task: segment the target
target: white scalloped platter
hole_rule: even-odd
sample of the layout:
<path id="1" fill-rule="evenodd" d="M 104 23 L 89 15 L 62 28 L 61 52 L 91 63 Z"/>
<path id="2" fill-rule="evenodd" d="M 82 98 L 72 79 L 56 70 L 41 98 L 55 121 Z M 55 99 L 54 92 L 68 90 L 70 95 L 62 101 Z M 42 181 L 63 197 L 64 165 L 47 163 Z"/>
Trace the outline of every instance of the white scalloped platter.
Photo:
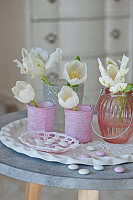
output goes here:
<path id="1" fill-rule="evenodd" d="M 96 136 L 94 136 L 93 141 L 86 144 L 81 144 L 75 149 L 70 150 L 66 152 L 58 154 L 42 152 L 31 148 L 21 142 L 21 141 L 18 137 L 23 133 L 27 131 L 27 119 L 25 118 L 10 123 L 3 127 L 2 128 L 0 132 L 0 139 L 3 144 L 17 152 L 22 153 L 31 157 L 38 158 L 48 161 L 52 161 L 59 162 L 65 164 L 70 164 L 75 163 L 79 164 L 92 165 L 96 164 L 105 165 L 114 165 L 129 162 L 133 162 L 133 135 L 127 144 L 114 144 L 108 143 L 104 141 Z M 107 156 L 103 157 L 100 157 L 96 155 L 96 151 L 100 151 L 98 150 L 102 150 L 106 152 Z M 93 146 L 95 149 L 95 151 L 90 151 L 85 148 L 88 146 Z M 83 158 L 84 153 L 85 154 L 90 155 L 91 158 Z M 94 126 L 96 126 L 95 120 L 94 122 Z"/>

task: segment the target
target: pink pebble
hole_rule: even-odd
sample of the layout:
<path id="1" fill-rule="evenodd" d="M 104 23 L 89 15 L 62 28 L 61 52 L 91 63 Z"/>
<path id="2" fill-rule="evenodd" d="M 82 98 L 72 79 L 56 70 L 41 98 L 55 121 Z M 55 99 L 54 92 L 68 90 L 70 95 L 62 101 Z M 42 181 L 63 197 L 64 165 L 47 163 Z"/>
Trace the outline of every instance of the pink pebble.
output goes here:
<path id="1" fill-rule="evenodd" d="M 60 146 L 59 145 L 55 143 L 53 144 L 52 145 L 52 146 L 56 147 Z"/>
<path id="2" fill-rule="evenodd" d="M 116 173 L 124 173 L 125 171 L 125 169 L 124 168 L 119 166 L 120 167 L 115 167 L 114 170 Z"/>
<path id="3" fill-rule="evenodd" d="M 84 158 L 91 158 L 91 156 L 87 154 L 82 154 L 81 157 Z"/>
<path id="4" fill-rule="evenodd" d="M 106 152 L 101 150 L 102 151 L 98 151 L 97 150 L 96 155 L 102 157 L 106 156 Z"/>

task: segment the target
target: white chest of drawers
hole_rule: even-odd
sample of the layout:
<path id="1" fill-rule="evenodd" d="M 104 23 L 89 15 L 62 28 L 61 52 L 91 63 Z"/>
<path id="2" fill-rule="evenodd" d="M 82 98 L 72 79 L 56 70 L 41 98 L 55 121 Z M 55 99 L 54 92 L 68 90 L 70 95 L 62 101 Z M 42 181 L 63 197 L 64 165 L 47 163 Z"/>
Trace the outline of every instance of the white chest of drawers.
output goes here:
<path id="1" fill-rule="evenodd" d="M 58 68 L 53 69 L 55 76 L 59 73 L 57 72 L 60 71 L 59 75 L 62 79 L 62 72 L 64 63 L 68 61 L 73 60 L 78 53 L 82 60 L 87 62 L 88 70 L 88 79 L 85 84 L 85 93 L 89 98 L 90 103 L 94 102 L 101 87 L 100 83 L 98 82 L 99 70 L 98 71 L 97 57 L 104 58 L 108 55 L 112 57 L 120 57 L 124 53 L 128 54 L 130 47 L 129 43 L 130 43 L 130 0 L 28 0 L 27 7 L 27 17 L 28 21 L 27 28 L 29 30 L 27 33 L 27 47 L 29 48 L 39 46 L 44 49 L 48 50 L 49 54 L 50 53 L 55 50 L 56 46 L 62 48 L 63 52 L 63 58 L 62 65 L 57 67 Z M 33 83 L 36 87 L 37 91 L 39 87 L 39 82 L 38 80 Z"/>

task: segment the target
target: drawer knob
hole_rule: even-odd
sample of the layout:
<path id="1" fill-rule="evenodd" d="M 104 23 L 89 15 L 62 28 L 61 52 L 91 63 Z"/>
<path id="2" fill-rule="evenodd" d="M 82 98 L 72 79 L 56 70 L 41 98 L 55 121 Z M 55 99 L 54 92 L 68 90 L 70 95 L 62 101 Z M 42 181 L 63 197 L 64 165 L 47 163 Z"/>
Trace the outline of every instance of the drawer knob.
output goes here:
<path id="1" fill-rule="evenodd" d="M 48 43 L 52 43 L 51 44 L 56 42 L 57 38 L 57 35 L 53 33 L 49 33 L 45 38 L 45 39 Z"/>
<path id="2" fill-rule="evenodd" d="M 56 1 L 56 0 L 47 0 L 51 3 L 57 2 Z"/>
<path id="3" fill-rule="evenodd" d="M 118 29 L 113 29 L 110 34 L 114 39 L 119 39 L 121 34 L 121 31 Z"/>

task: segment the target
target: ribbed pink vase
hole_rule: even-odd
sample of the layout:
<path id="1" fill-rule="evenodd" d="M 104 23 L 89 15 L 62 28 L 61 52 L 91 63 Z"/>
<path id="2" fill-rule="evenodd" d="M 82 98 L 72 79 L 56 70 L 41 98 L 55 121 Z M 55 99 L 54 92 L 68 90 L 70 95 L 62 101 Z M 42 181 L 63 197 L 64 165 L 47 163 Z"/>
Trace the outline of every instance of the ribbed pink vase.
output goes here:
<path id="1" fill-rule="evenodd" d="M 101 133 L 102 136 L 106 138 L 103 139 L 107 142 L 115 144 L 122 144 L 128 142 L 128 141 L 131 136 L 133 132 L 133 99 L 132 90 L 131 92 L 122 94 L 123 93 L 111 94 L 109 91 L 109 89 L 106 89 L 104 94 L 99 98 L 97 106 L 97 114 L 99 126 Z"/>
<path id="2" fill-rule="evenodd" d="M 91 124 L 94 108 L 93 106 L 82 105 L 78 105 L 77 107 L 78 111 L 74 111 L 73 109 L 65 109 L 65 133 L 70 136 L 75 138 L 81 143 L 86 143 L 90 141 L 92 141 L 92 129 Z"/>
<path id="3" fill-rule="evenodd" d="M 55 109 L 55 105 L 53 103 L 49 102 L 41 102 L 36 104 L 40 107 L 35 107 L 31 104 L 28 105 L 28 131 L 45 131 L 49 132 L 54 131 L 54 123 Z"/>

